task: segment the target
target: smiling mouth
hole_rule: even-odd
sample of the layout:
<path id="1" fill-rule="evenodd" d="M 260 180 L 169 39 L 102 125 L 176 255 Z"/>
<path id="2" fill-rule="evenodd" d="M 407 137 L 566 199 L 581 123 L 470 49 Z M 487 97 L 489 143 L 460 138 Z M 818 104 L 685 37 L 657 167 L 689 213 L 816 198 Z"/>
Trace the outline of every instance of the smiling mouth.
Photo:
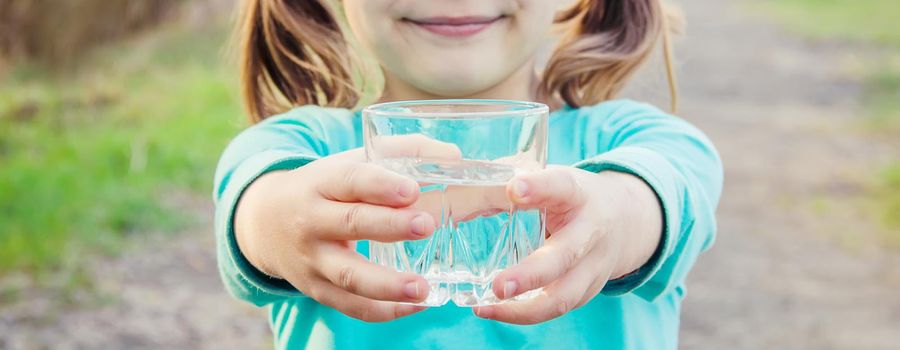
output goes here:
<path id="1" fill-rule="evenodd" d="M 466 16 L 462 17 L 434 17 L 419 19 L 404 18 L 403 21 L 407 22 L 432 33 L 443 36 L 457 38 L 469 37 L 483 31 L 495 23 L 507 17 L 505 16 L 488 17 L 476 16 Z"/>

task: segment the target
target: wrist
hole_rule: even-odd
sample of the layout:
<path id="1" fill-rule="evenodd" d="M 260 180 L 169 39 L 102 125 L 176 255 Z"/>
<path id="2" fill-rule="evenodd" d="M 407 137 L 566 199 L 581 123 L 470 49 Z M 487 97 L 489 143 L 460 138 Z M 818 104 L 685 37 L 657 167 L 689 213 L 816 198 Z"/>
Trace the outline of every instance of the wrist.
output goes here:
<path id="1" fill-rule="evenodd" d="M 615 187 L 618 191 L 618 201 L 612 201 L 620 204 L 618 226 L 613 232 L 618 235 L 620 257 L 610 279 L 617 279 L 632 274 L 648 263 L 656 251 L 661 241 L 663 230 L 663 219 L 661 206 L 655 193 L 651 187 L 639 177 L 626 173 L 608 171 L 611 177 L 615 179 Z"/>
<path id="2" fill-rule="evenodd" d="M 266 223 L 272 224 L 274 211 L 278 207 L 271 205 L 273 196 L 278 194 L 277 189 L 281 183 L 280 178 L 288 171 L 274 171 L 261 176 L 248 186 L 236 205 L 234 217 L 234 234 L 238 249 L 243 257 L 256 269 L 267 276 L 275 278 L 281 278 L 275 267 L 265 258 L 264 249 L 266 239 L 265 235 L 270 235 L 274 233 L 264 227 Z"/>

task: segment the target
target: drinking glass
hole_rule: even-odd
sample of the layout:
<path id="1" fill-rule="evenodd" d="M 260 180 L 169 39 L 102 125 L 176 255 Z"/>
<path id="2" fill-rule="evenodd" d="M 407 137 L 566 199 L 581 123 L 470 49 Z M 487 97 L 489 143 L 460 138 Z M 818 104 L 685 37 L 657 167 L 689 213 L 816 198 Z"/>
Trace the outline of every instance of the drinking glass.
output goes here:
<path id="1" fill-rule="evenodd" d="M 440 306 L 450 301 L 459 306 L 489 305 L 502 302 L 492 293 L 492 281 L 500 271 L 519 262 L 543 244 L 545 237 L 544 210 L 519 208 L 509 202 L 506 192 L 507 182 L 517 174 L 543 169 L 546 164 L 547 150 L 548 106 L 538 103 L 501 100 L 427 100 L 383 103 L 370 106 L 363 111 L 365 152 L 368 161 L 415 180 L 420 184 L 420 194 L 413 207 L 431 213 L 435 220 L 436 229 L 431 237 L 421 240 L 390 243 L 370 242 L 369 259 L 375 263 L 400 271 L 423 275 L 430 285 L 429 298 L 417 305 Z M 522 300 L 534 297 L 539 293 L 538 289 L 520 295 L 510 300 Z"/>

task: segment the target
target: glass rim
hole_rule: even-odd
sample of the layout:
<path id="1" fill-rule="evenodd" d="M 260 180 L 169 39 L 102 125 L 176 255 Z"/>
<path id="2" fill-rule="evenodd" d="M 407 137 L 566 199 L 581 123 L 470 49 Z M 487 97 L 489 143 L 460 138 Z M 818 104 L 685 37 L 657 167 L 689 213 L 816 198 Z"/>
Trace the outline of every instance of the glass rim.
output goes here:
<path id="1" fill-rule="evenodd" d="M 549 115 L 549 107 L 543 103 L 527 101 L 495 99 L 432 99 L 428 100 L 414 100 L 394 101 L 375 104 L 363 108 L 363 116 L 369 115 L 405 118 L 437 118 L 460 119 L 469 119 L 497 117 L 510 117 L 530 115 L 543 113 Z M 449 105 L 455 104 L 513 106 L 520 106 L 525 108 L 507 111 L 487 111 L 431 112 L 394 111 L 386 110 L 389 108 L 430 105 Z"/>

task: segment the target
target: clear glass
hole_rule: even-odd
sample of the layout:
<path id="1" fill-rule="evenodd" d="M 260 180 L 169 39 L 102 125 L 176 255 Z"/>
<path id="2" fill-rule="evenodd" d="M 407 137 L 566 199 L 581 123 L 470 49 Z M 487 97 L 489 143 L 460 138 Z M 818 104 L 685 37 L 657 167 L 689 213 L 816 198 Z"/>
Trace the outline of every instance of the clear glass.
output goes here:
<path id="1" fill-rule="evenodd" d="M 519 262 L 543 244 L 545 233 L 543 210 L 515 208 L 508 200 L 505 189 L 508 181 L 516 174 L 545 168 L 546 162 L 549 107 L 538 103 L 496 100 L 434 100 L 426 101 L 394 102 L 370 106 L 363 111 L 365 149 L 368 161 L 416 180 L 420 185 L 420 195 L 414 207 L 430 212 L 437 221 L 434 235 L 424 240 L 390 243 L 370 242 L 369 257 L 371 261 L 400 271 L 413 272 L 424 276 L 430 285 L 429 298 L 419 305 L 440 306 L 452 300 L 458 306 L 488 305 L 502 302 L 492 293 L 492 281 L 500 271 Z M 536 296 L 541 290 L 533 290 L 512 300 L 523 300 Z"/>

